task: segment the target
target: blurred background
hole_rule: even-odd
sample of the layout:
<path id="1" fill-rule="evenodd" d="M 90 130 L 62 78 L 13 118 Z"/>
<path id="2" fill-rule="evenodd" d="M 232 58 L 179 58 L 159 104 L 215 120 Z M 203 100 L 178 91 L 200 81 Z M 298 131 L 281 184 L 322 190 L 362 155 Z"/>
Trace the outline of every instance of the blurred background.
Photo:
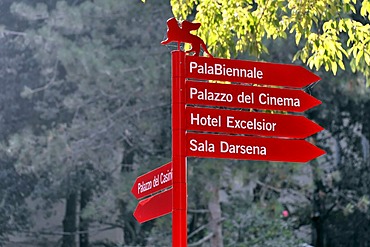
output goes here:
<path id="1" fill-rule="evenodd" d="M 214 56 L 282 63 L 294 63 L 312 70 L 323 79 L 303 90 L 322 101 L 321 105 L 306 112 L 305 116 L 321 125 L 325 130 L 307 139 L 328 153 L 306 164 L 188 158 L 188 246 L 213 247 L 288 247 L 292 246 L 339 247 L 370 247 L 370 146 L 370 94 L 368 86 L 370 55 L 369 21 L 370 1 L 336 1 L 329 3 L 318 1 L 309 6 L 298 5 L 303 1 L 186 1 L 92 0 L 0 0 L 0 247 L 98 247 L 171 246 L 171 214 L 139 225 L 133 216 L 137 201 L 130 191 L 136 177 L 171 161 L 171 52 L 177 45 L 161 46 L 160 42 L 166 38 L 166 20 L 174 15 L 180 19 L 196 20 L 203 23 L 199 33 Z M 341 20 L 354 20 L 359 25 L 341 24 Z M 332 45 L 327 39 L 333 40 L 335 30 L 340 30 Z M 277 22 L 268 11 L 279 15 Z M 306 26 L 310 19 L 315 25 Z"/>

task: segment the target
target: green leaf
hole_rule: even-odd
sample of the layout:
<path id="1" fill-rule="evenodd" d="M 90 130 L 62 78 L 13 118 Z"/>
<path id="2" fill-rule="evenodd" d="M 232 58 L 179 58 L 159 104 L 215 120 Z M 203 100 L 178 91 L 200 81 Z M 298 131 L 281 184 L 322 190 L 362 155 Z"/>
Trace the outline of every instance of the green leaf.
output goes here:
<path id="1" fill-rule="evenodd" d="M 364 53 L 364 51 L 363 50 L 359 50 L 359 51 L 356 55 L 355 60 L 356 58 L 356 65 L 358 66 L 362 57 L 363 57 Z"/>
<path id="2" fill-rule="evenodd" d="M 302 34 L 300 33 L 296 33 L 295 38 L 296 45 L 298 45 L 302 36 Z"/>
<path id="3" fill-rule="evenodd" d="M 337 63 L 333 61 L 331 63 L 331 68 L 334 75 L 336 75 L 337 71 Z"/>
<path id="4" fill-rule="evenodd" d="M 367 65 L 370 66 L 370 56 L 368 52 L 367 52 L 365 53 L 364 54 L 364 58 Z"/>
<path id="5" fill-rule="evenodd" d="M 340 60 L 338 61 L 339 67 L 343 70 L 345 70 L 345 66 L 342 60 Z"/>

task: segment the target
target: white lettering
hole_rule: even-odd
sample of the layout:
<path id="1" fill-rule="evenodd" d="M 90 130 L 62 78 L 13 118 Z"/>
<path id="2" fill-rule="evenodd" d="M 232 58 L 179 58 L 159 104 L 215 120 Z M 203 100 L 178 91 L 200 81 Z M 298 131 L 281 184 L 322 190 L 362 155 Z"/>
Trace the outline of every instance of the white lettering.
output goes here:
<path id="1" fill-rule="evenodd" d="M 266 147 L 262 146 L 253 146 L 239 145 L 229 144 L 228 142 L 224 141 L 220 141 L 220 152 L 223 153 L 241 154 L 256 155 L 261 155 L 265 156 L 267 153 Z"/>
<path id="2" fill-rule="evenodd" d="M 247 129 L 265 131 L 269 131 L 274 132 L 276 127 L 277 123 L 273 122 L 266 122 L 266 119 L 258 120 L 254 117 L 253 120 L 240 120 L 236 119 L 232 116 L 227 116 L 226 121 L 227 128 Z"/>
<path id="3" fill-rule="evenodd" d="M 255 79 L 263 79 L 263 71 L 259 70 L 255 67 L 251 68 L 252 69 L 245 68 L 241 68 L 227 67 L 226 64 L 221 64 L 217 63 L 209 65 L 207 63 L 201 64 L 197 64 L 197 62 L 190 62 L 189 69 L 190 73 L 192 73 L 196 71 L 198 74 L 213 75 L 225 76 L 240 77 Z"/>
<path id="4" fill-rule="evenodd" d="M 239 103 L 253 104 L 254 102 L 254 93 L 252 93 L 249 95 L 247 94 L 246 96 L 244 91 L 243 93 L 242 91 L 242 93 L 238 95 L 237 99 Z"/>
<path id="5" fill-rule="evenodd" d="M 198 100 L 210 101 L 225 102 L 232 102 L 233 100 L 233 95 L 228 93 L 216 92 L 209 91 L 206 89 L 205 89 L 202 91 L 198 91 L 197 88 L 190 87 L 190 99 L 192 99 L 194 98 Z"/>
<path id="6" fill-rule="evenodd" d="M 292 98 L 280 97 L 270 96 L 269 94 L 261 93 L 258 98 L 260 104 L 264 105 L 281 106 L 287 106 L 300 107 L 300 99 L 298 98 Z"/>
<path id="7" fill-rule="evenodd" d="M 167 173 L 161 173 L 160 176 L 160 183 L 162 184 L 172 181 L 173 175 L 173 173 L 172 168 L 169 172 L 168 170 Z"/>
<path id="8" fill-rule="evenodd" d="M 139 181 L 138 186 L 138 194 L 142 193 L 151 189 L 152 189 L 152 181 L 147 181 L 149 182 L 142 182 L 140 183 Z"/>
<path id="9" fill-rule="evenodd" d="M 196 62 L 190 62 L 190 73 L 192 73 L 193 69 L 197 68 L 198 66 Z"/>
<path id="10" fill-rule="evenodd" d="M 209 115 L 201 117 L 200 114 L 196 114 L 192 113 L 190 115 L 190 121 L 191 125 L 200 125 L 205 126 L 220 127 L 221 123 L 221 116 L 219 116 L 216 118 Z"/>
<path id="11" fill-rule="evenodd" d="M 207 141 L 206 139 L 204 143 L 200 142 L 198 144 L 198 141 L 194 139 L 191 139 L 190 142 L 191 147 L 190 148 L 191 151 L 206 152 L 215 152 L 215 147 L 213 143 L 208 143 L 208 139 Z"/>
<path id="12" fill-rule="evenodd" d="M 193 97 L 196 93 L 197 95 L 198 90 L 195 88 L 190 88 L 190 98 L 193 99 Z"/>

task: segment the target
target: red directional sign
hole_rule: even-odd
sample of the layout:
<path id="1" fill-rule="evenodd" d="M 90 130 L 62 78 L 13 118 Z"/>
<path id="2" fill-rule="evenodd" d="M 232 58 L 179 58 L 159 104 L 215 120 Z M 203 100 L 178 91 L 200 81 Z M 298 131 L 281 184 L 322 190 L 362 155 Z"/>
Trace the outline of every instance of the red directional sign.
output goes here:
<path id="1" fill-rule="evenodd" d="M 321 78 L 300 66 L 293 65 L 251 61 L 241 60 L 234 60 L 218 58 L 214 58 L 191 56 L 186 56 L 185 61 L 185 77 L 189 78 L 207 80 L 214 80 L 227 81 L 265 85 L 271 85 L 298 88 L 302 88 L 315 82 Z"/>
<path id="2" fill-rule="evenodd" d="M 141 223 L 154 219 L 172 212 L 172 189 L 163 192 L 155 195 L 151 197 L 145 199 L 139 202 L 137 206 L 133 215 L 139 223 Z"/>
<path id="3" fill-rule="evenodd" d="M 295 140 L 271 138 L 265 138 L 241 136 L 219 135 L 208 134 L 186 133 L 186 152 L 187 156 L 210 158 L 225 158 L 230 159 L 253 160 L 279 161 L 284 162 L 307 162 L 325 153 L 326 152 L 304 140 Z"/>
<path id="4" fill-rule="evenodd" d="M 225 110 L 205 108 L 187 107 L 186 110 L 186 129 L 189 130 L 213 132 L 221 132 L 239 134 L 244 134 L 262 136 L 271 136 L 293 138 L 306 138 L 324 129 L 322 127 L 302 116 L 275 114 L 240 111 Z"/>
<path id="5" fill-rule="evenodd" d="M 138 177 L 135 182 L 131 190 L 132 194 L 138 199 L 142 198 L 164 189 L 168 187 L 172 186 L 173 171 L 172 170 L 172 161 L 166 164 L 147 173 Z"/>
<path id="6" fill-rule="evenodd" d="M 186 103 L 189 104 L 230 107 L 237 108 L 244 108 L 263 109 L 287 111 L 292 112 L 303 112 L 322 103 L 318 100 L 301 90 L 284 89 L 265 87 L 250 86 L 230 84 L 206 83 L 187 81 L 186 84 Z"/>
<path id="7" fill-rule="evenodd" d="M 172 247 L 186 247 L 188 238 L 187 231 L 187 157 L 222 158 L 248 160 L 258 160 L 288 162 L 307 162 L 324 154 L 323 150 L 302 139 L 324 129 L 302 116 L 275 114 L 208 108 L 199 108 L 199 106 L 214 106 L 230 108 L 259 109 L 295 112 L 303 112 L 322 103 L 299 89 L 318 81 L 319 77 L 302 67 L 293 65 L 215 58 L 209 53 L 203 40 L 189 31 L 200 28 L 200 23 L 193 23 L 186 21 L 180 23 L 174 18 L 170 18 L 167 22 L 167 38 L 160 43 L 165 45 L 176 41 L 178 49 L 171 52 L 172 70 L 172 162 L 154 170 L 137 178 L 131 191 L 137 199 L 151 196 L 139 202 L 134 214 L 135 219 L 142 223 L 172 212 Z M 191 45 L 191 51 L 181 51 L 181 43 L 187 43 Z M 221 84 L 200 82 L 213 80 L 229 82 L 233 84 Z M 228 133 L 230 135 L 222 134 L 197 133 L 193 131 Z M 201 48 L 210 57 L 199 57 Z M 195 56 L 187 56 L 191 52 Z M 188 81 L 192 79 L 199 82 Z"/>

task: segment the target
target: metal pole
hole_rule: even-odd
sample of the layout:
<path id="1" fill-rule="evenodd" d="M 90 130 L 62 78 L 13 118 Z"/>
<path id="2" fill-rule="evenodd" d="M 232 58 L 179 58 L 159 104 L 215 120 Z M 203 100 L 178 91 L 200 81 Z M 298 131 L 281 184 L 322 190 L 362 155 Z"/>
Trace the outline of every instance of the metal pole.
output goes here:
<path id="1" fill-rule="evenodd" d="M 186 144 L 185 141 L 185 64 L 185 52 L 177 50 L 171 53 L 172 59 L 172 147 L 173 181 L 173 199 L 172 203 L 173 207 L 172 216 L 172 247 L 187 247 L 187 161 L 185 151 Z"/>

